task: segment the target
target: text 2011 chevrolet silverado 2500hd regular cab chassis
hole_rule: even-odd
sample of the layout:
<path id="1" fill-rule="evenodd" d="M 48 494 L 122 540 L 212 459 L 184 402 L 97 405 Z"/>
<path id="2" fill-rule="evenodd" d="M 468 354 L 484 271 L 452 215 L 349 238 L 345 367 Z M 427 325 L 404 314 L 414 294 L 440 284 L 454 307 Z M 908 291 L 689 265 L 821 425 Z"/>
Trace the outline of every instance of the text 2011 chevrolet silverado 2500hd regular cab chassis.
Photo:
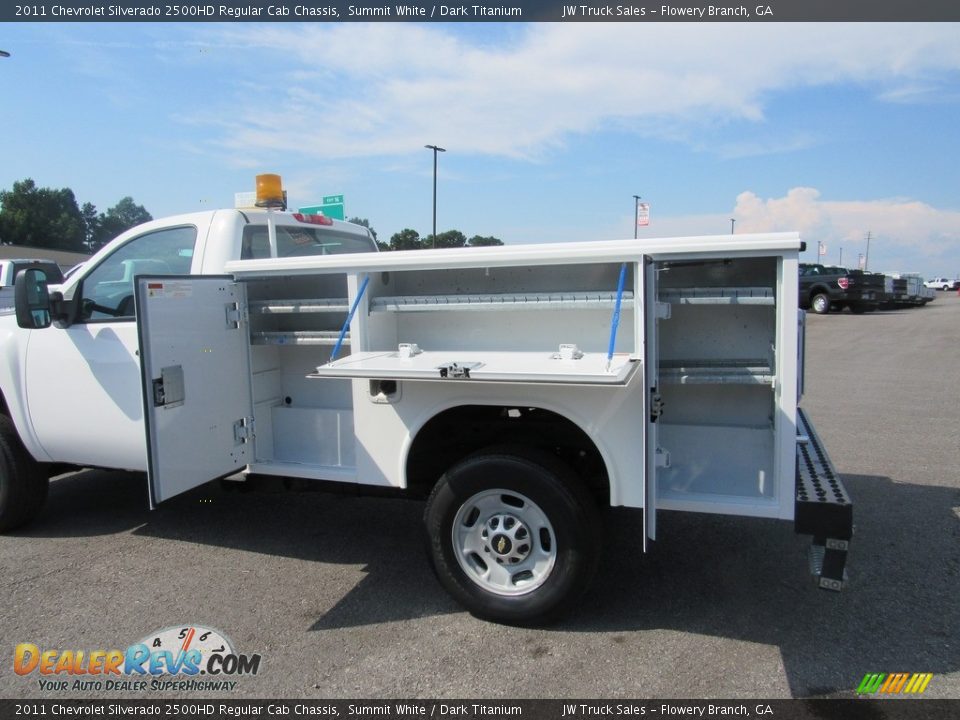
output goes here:
<path id="1" fill-rule="evenodd" d="M 802 380 L 803 314 L 797 310 L 798 235 L 764 234 L 381 253 L 333 253 L 373 248 L 363 229 L 283 213 L 220 211 L 156 221 L 117 239 L 55 293 L 48 292 L 39 273 L 27 273 L 18 288 L 17 316 L 2 324 L 0 381 L 6 417 L 0 418 L 0 517 L 8 529 L 31 518 L 43 502 L 46 463 L 146 470 L 151 505 L 234 472 L 395 488 L 426 497 L 425 521 L 430 560 L 442 585 L 471 612 L 503 622 L 539 622 L 560 616 L 581 595 L 601 553 L 598 513 L 610 505 L 637 508 L 637 548 L 655 537 L 659 509 L 792 520 L 797 532 L 813 535 L 814 571 L 821 588 L 841 588 L 853 510 L 842 484 L 798 403 Z"/>

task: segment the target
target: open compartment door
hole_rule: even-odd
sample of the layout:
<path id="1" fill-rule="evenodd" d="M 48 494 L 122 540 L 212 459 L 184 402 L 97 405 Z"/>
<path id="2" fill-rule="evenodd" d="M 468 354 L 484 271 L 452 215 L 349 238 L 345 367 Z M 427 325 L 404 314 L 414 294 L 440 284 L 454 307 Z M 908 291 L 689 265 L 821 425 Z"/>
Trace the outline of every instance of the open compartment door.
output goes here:
<path id="1" fill-rule="evenodd" d="M 253 461 L 252 399 L 245 288 L 228 277 L 214 276 L 185 277 L 181 276 L 139 277 L 135 280 L 145 426 L 147 437 L 150 507 L 208 481 L 234 473 Z"/>
<path id="2" fill-rule="evenodd" d="M 642 264 L 635 273 L 636 279 L 635 297 L 642 298 L 642 311 L 637 313 L 637 335 L 642 339 L 644 383 L 644 441 L 645 463 L 644 481 L 643 544 L 646 551 L 648 540 L 656 540 L 656 522 L 657 468 L 659 464 L 657 426 L 661 410 L 661 402 L 659 392 L 657 328 L 659 315 L 656 285 L 656 270 L 653 260 L 648 256 L 644 256 Z"/>
<path id="3" fill-rule="evenodd" d="M 337 377 L 432 381 L 477 382 L 498 382 L 599 385 L 626 385 L 638 365 L 625 353 L 618 354 L 609 360 L 604 353 L 581 353 L 573 346 L 562 346 L 555 352 L 425 351 L 404 343 L 397 351 L 354 353 L 347 357 L 319 367 L 309 377 L 316 378 Z"/>

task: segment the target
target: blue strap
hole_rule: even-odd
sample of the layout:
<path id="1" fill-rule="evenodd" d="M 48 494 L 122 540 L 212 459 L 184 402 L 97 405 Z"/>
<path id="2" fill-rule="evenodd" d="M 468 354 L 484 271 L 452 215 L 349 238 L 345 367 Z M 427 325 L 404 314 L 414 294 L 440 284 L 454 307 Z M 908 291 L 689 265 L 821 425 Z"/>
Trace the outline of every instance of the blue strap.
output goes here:
<path id="1" fill-rule="evenodd" d="M 356 311 L 368 285 L 370 278 L 367 274 L 362 283 L 360 289 L 353 303 L 341 330 L 337 341 L 332 350 L 329 361 L 330 362 L 335 360 L 340 350 Z"/>
<path id="2" fill-rule="evenodd" d="M 609 371 L 610 366 L 614 352 L 617 334 L 620 321 L 621 306 L 627 270 L 627 263 L 623 262 L 621 266 L 619 277 L 615 306 L 611 322 L 611 327 L 607 357 L 607 370 Z"/>

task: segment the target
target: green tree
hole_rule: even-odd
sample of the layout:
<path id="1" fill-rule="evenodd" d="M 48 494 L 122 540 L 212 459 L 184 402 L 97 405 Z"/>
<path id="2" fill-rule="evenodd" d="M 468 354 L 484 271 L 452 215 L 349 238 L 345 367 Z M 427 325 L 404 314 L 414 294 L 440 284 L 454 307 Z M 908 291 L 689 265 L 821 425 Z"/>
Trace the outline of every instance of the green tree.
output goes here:
<path id="1" fill-rule="evenodd" d="M 369 220 L 365 218 L 353 217 L 346 221 L 355 224 L 360 225 L 369 229 L 375 241 L 377 240 L 377 233 L 375 229 L 371 226 Z M 378 245 L 382 244 L 378 242 Z"/>
<path id="2" fill-rule="evenodd" d="M 15 183 L 11 191 L 0 191 L 0 241 L 10 244 L 82 252 L 86 231 L 84 219 L 71 189 L 38 188 L 31 178 Z"/>
<path id="3" fill-rule="evenodd" d="M 81 206 L 81 214 L 84 223 L 85 237 L 85 244 L 88 250 L 92 250 L 94 240 L 98 231 L 99 223 L 99 217 L 96 208 L 92 203 L 86 202 Z"/>
<path id="4" fill-rule="evenodd" d="M 408 250 L 423 249 L 424 245 L 418 233 L 414 230 L 407 228 L 393 235 L 390 240 L 389 246 L 391 250 Z"/>
<path id="5" fill-rule="evenodd" d="M 466 246 L 467 238 L 463 233 L 457 230 L 449 230 L 434 236 L 429 236 L 423 240 L 424 247 L 431 248 L 457 248 Z"/>
<path id="6" fill-rule="evenodd" d="M 94 252 L 114 238 L 129 229 L 143 223 L 153 219 L 152 215 L 141 205 L 137 205 L 131 196 L 125 196 L 116 205 L 98 216 L 94 230 L 89 241 L 90 251 Z"/>
<path id="7" fill-rule="evenodd" d="M 504 245 L 503 241 L 493 236 L 482 236 L 476 235 L 467 240 L 467 245 L 471 247 L 492 246 L 500 246 Z"/>

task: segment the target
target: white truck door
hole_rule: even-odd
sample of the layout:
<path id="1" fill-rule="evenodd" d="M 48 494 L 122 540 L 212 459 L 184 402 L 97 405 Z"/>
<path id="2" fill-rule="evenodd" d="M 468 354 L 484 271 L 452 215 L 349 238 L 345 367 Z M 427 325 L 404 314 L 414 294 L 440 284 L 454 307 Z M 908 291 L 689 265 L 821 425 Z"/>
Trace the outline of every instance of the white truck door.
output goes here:
<path id="1" fill-rule="evenodd" d="M 216 478 L 229 475 L 245 467 L 253 459 L 252 406 L 248 324 L 246 318 L 245 287 L 226 276 L 162 277 L 141 276 L 135 281 L 145 421 L 148 452 L 148 477 L 151 506 Z"/>
<path id="2" fill-rule="evenodd" d="M 643 514 L 644 534 L 643 543 L 646 551 L 648 540 L 656 540 L 656 481 L 658 461 L 657 424 L 661 409 L 659 393 L 657 330 L 659 312 L 657 303 L 656 272 L 654 263 L 649 256 L 644 256 L 642 264 L 638 265 L 636 274 L 638 286 L 635 290 L 636 297 L 642 298 L 642 312 L 637 313 L 637 332 L 643 343 L 643 367 L 645 387 L 644 398 L 644 443 L 645 461 L 644 484 L 644 510 Z"/>

